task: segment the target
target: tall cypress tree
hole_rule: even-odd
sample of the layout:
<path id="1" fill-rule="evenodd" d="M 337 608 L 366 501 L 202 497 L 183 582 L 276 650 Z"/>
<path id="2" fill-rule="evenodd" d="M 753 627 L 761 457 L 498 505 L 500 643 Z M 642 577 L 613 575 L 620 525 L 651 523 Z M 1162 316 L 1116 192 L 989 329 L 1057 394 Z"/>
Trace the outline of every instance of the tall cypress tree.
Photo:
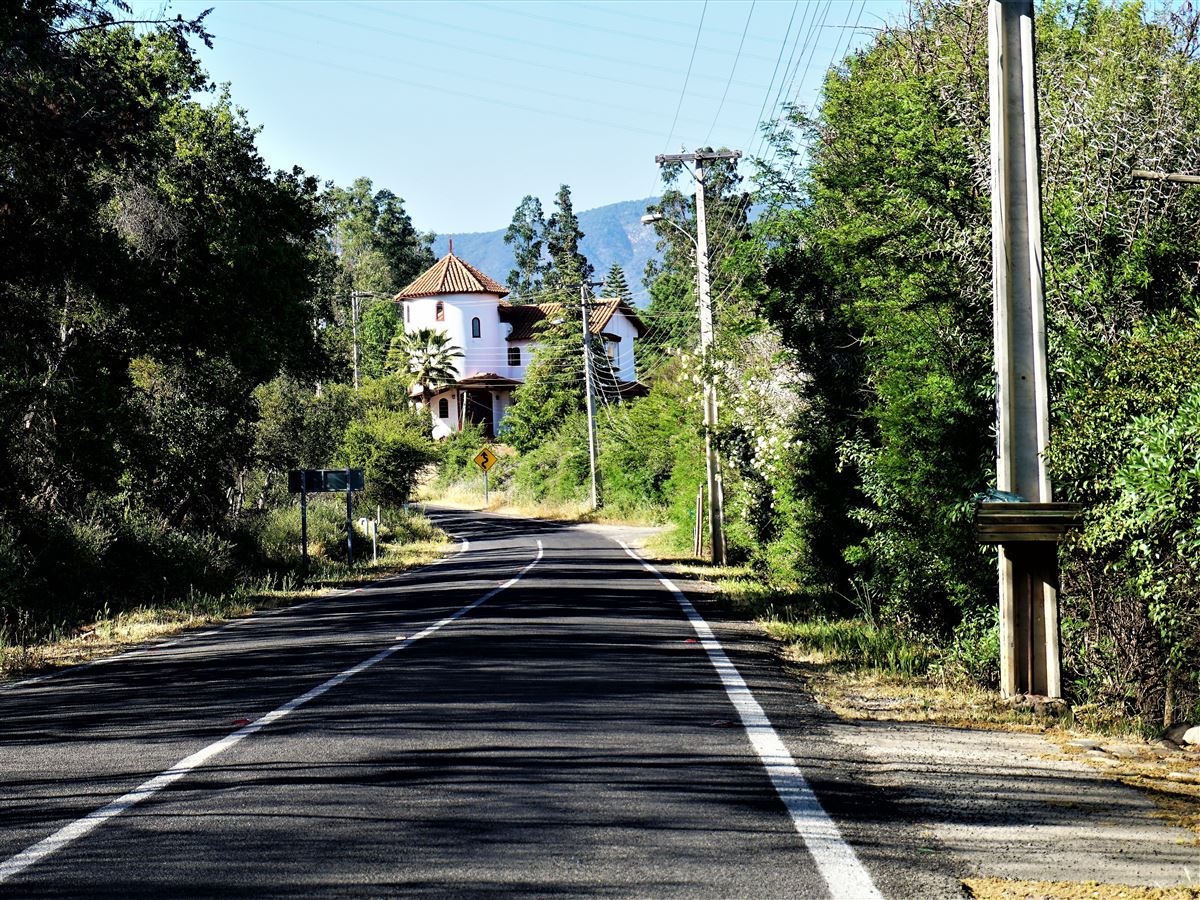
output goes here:
<path id="1" fill-rule="evenodd" d="M 580 284 L 592 280 L 594 268 L 580 250 L 580 244 L 584 236 L 573 208 L 570 187 L 564 184 L 560 188 L 555 200 L 556 212 L 551 215 L 545 229 L 546 248 L 550 257 L 550 268 L 546 278 L 546 287 L 571 291 L 577 297 Z"/>
<path id="2" fill-rule="evenodd" d="M 509 272 L 506 282 L 515 302 L 521 302 L 522 298 L 535 294 L 541 290 L 548 266 L 543 254 L 547 228 L 540 199 L 531 195 L 526 195 L 515 210 L 513 218 L 504 236 L 505 243 L 513 247 L 515 268 Z"/>

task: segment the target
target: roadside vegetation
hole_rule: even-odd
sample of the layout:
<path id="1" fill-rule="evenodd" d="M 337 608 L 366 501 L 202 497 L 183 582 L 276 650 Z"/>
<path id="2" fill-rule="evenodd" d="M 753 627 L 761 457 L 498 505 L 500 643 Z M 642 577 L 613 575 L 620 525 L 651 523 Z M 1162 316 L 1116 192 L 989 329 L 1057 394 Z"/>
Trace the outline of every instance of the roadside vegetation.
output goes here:
<path id="1" fill-rule="evenodd" d="M 472 458 L 484 441 L 469 429 L 438 446 L 414 403 L 455 357 L 434 335 L 406 335 L 389 296 L 433 262 L 430 236 L 415 229 L 399 196 L 362 178 L 345 187 L 265 165 L 246 117 L 201 70 L 191 45 L 208 39 L 202 20 L 119 26 L 120 5 L 85 0 L 20 5 L 0 26 L 0 292 L 7 316 L 0 350 L 0 643 L 21 649 L 150 608 L 191 610 L 299 585 L 298 509 L 285 480 L 290 468 L 365 467 L 364 515 L 379 509 L 396 546 L 434 540 L 425 524 L 401 512 L 422 479 L 427 495 L 467 500 L 483 488 Z M 701 385 L 716 383 L 729 558 L 726 591 L 795 648 L 854 670 L 993 690 L 999 680 L 995 556 L 971 532 L 972 497 L 994 485 L 986 5 L 923 0 L 828 73 L 820 101 L 767 124 L 743 167 L 717 160 L 705 171 L 716 346 L 699 354 L 694 262 L 695 212 L 688 175 L 667 166 L 653 226 L 660 252 L 634 291 L 619 268 L 604 274 L 600 295 L 626 297 L 647 327 L 636 352 L 643 397 L 624 395 L 601 346 L 594 348 L 603 516 L 666 525 L 661 553 L 689 557 L 704 468 Z M 1063 657 L 1071 707 L 1151 735 L 1172 722 L 1200 721 L 1200 364 L 1200 192 L 1194 187 L 1129 179 L 1132 168 L 1200 172 L 1200 13 L 1192 8 L 1083 0 L 1042 4 L 1038 22 L 1046 294 L 1052 386 L 1052 468 L 1056 497 L 1084 504 L 1086 528 L 1061 551 Z M 596 280 L 565 184 L 546 215 L 538 197 L 521 200 L 506 237 L 515 254 L 510 302 L 556 303 L 505 423 L 491 488 L 507 508 L 564 517 L 584 508 L 589 483 L 579 285 Z M 334 501 L 312 504 L 313 578 L 341 579 L 347 528 Z"/>
<path id="2" fill-rule="evenodd" d="M 768 123 L 745 184 L 726 162 L 708 168 L 708 214 L 717 332 L 714 352 L 698 356 L 692 236 L 697 229 L 689 179 L 668 169 L 656 228 L 663 259 L 648 266 L 636 301 L 649 332 L 638 343 L 638 372 L 650 395 L 622 402 L 605 388 L 603 362 L 598 371 L 600 465 L 606 514 L 673 526 L 657 550 L 666 557 L 690 558 L 696 496 L 704 476 L 699 390 L 705 380 L 717 382 L 730 570 L 716 575 L 726 593 L 795 650 L 846 670 L 993 692 L 1000 679 L 995 552 L 975 542 L 971 498 L 994 485 L 992 326 L 986 4 L 928 0 L 829 71 L 819 103 Z M 1132 168 L 1200 172 L 1200 18 L 1193 8 L 1082 0 L 1040 6 L 1037 26 L 1052 413 L 1051 462 L 1056 498 L 1084 504 L 1086 526 L 1061 552 L 1063 660 L 1071 714 L 1121 731 L 1155 735 L 1174 722 L 1200 722 L 1200 407 L 1195 373 L 1200 370 L 1200 195 L 1194 187 L 1132 180 Z M 492 488 L 510 504 L 567 508 L 585 502 L 588 465 L 577 322 L 545 348 L 516 399 Z M 522 252 L 509 284 L 531 298 L 576 278 L 549 247 L 555 228 L 526 197 L 509 231 Z M 481 441 L 467 434 L 462 450 L 450 450 L 435 491 L 480 491 L 469 459 Z"/>
<path id="3" fill-rule="evenodd" d="M 372 570 L 346 567 L 345 500 L 314 497 L 309 516 L 311 571 L 302 571 L 298 500 L 287 492 L 288 469 L 364 467 L 367 487 L 356 499 L 361 516 L 383 515 L 381 572 L 414 558 L 442 538 L 426 521 L 403 510 L 420 472 L 437 457 L 425 419 L 411 407 L 410 348 L 395 345 L 402 329 L 389 295 L 431 263 L 430 236 L 416 232 L 399 197 L 364 178 L 347 187 L 325 184 L 301 170 L 271 171 L 263 161 L 245 114 L 201 71 L 192 45 L 208 39 L 202 19 L 122 26 L 127 11 L 121 3 L 57 0 L 13 7 L 0 27 L 0 290 L 7 323 L 0 333 L 0 673 L 26 667 L 67 648 L 128 639 L 233 615 Z M 352 527 L 356 561 L 370 558 L 370 540 Z M 357 387 L 351 337 L 356 312 L 360 339 Z"/>

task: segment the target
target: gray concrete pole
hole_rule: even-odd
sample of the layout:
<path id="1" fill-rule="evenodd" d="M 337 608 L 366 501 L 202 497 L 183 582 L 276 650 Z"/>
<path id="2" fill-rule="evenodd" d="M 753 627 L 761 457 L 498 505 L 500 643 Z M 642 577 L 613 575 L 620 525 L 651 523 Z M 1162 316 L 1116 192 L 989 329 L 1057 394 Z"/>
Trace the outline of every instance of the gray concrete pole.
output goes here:
<path id="1" fill-rule="evenodd" d="M 597 446 L 592 366 L 592 347 L 591 342 L 589 309 L 587 301 L 587 285 L 581 285 L 581 309 L 583 340 L 583 357 L 585 372 L 586 412 L 587 410 L 590 472 L 590 492 L 591 510 L 599 508 L 600 501 L 597 470 Z"/>
<path id="2" fill-rule="evenodd" d="M 1037 103 L 1034 73 L 1034 13 L 1032 0 L 989 0 L 989 59 L 992 189 L 994 325 L 997 402 L 997 488 L 1033 502 L 1052 502 L 1051 487 L 1045 459 L 1049 429 Z M 1047 541 L 1001 545 L 999 560 L 1001 648 L 1001 688 L 1005 696 L 1025 692 L 1061 697 L 1056 545 Z"/>
<path id="3" fill-rule="evenodd" d="M 356 391 L 359 389 L 359 372 L 360 352 L 358 336 L 358 292 L 352 290 L 351 295 L 352 328 L 353 348 L 352 359 L 353 369 L 353 386 Z"/>
<path id="4" fill-rule="evenodd" d="M 713 443 L 713 434 L 717 426 L 718 418 L 716 386 L 711 377 L 705 381 L 703 402 L 704 407 L 706 475 L 709 499 L 709 525 L 712 560 L 714 564 L 723 565 L 725 561 L 723 526 L 723 497 L 718 485 L 719 463 Z M 704 160 L 698 154 L 695 163 L 695 200 L 697 223 L 696 254 L 701 356 L 706 364 L 711 361 L 710 351 L 714 340 L 705 208 Z"/>

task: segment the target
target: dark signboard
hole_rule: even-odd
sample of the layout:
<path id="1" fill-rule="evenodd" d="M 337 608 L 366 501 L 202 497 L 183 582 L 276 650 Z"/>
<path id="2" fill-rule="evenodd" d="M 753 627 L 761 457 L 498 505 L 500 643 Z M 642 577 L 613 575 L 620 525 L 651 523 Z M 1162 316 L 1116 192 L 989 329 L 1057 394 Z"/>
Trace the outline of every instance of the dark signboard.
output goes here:
<path id="1" fill-rule="evenodd" d="M 309 469 L 288 471 L 288 489 L 290 493 L 346 492 L 348 477 L 350 490 L 363 490 L 365 483 L 364 469 L 341 469 L 325 470 Z"/>

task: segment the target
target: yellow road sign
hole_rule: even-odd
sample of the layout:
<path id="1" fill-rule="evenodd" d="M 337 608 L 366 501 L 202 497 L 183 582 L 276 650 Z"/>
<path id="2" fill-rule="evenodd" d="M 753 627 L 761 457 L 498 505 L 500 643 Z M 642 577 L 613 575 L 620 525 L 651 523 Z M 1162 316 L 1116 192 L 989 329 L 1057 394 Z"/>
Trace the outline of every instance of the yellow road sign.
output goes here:
<path id="1" fill-rule="evenodd" d="M 487 448 L 483 448 L 474 458 L 474 462 L 482 469 L 486 472 L 492 468 L 497 461 L 497 457 Z"/>

